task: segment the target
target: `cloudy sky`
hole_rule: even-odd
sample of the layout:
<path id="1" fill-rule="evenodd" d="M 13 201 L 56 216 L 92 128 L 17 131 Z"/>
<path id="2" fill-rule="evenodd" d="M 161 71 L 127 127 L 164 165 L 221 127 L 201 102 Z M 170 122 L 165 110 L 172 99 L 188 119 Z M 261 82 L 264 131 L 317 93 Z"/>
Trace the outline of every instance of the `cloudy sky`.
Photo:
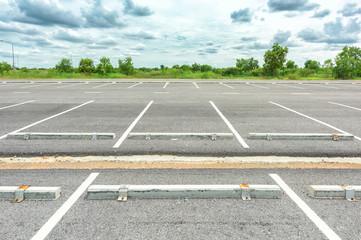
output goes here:
<path id="1" fill-rule="evenodd" d="M 0 39 L 14 43 L 16 66 L 25 67 L 53 67 L 62 57 L 71 58 L 76 66 L 81 58 L 92 58 L 96 64 L 101 56 L 110 57 L 112 64 L 117 67 L 117 60 L 131 55 L 136 67 L 158 67 L 162 64 L 170 67 L 175 64 L 191 64 L 195 62 L 202 64 L 209 64 L 215 67 L 224 67 L 235 66 L 236 59 L 253 57 L 263 63 L 263 54 L 276 41 L 282 46 L 289 47 L 288 59 L 294 60 L 301 67 L 306 59 L 322 61 L 336 56 L 346 44 L 361 47 L 361 3 L 356 0 L 207 0 L 62 0 L 0 0 Z M 11 45 L 0 41 L 0 61 L 12 62 Z"/>

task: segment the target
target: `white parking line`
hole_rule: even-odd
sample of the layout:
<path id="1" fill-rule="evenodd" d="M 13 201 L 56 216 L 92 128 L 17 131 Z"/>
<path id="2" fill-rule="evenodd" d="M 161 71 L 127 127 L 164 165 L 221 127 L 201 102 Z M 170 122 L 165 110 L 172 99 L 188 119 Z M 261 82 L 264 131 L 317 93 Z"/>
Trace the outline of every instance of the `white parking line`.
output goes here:
<path id="1" fill-rule="evenodd" d="M 4 107 L 0 108 L 0 110 L 1 110 L 13 107 L 25 104 L 32 102 L 36 101 L 35 100 L 32 100 L 28 101 L 16 104 Z"/>
<path id="2" fill-rule="evenodd" d="M 248 85 L 261 88 L 266 89 L 270 89 L 268 87 L 260 86 L 255 84 L 249 83 L 245 83 Z"/>
<path id="3" fill-rule="evenodd" d="M 223 83 L 220 83 L 220 85 L 222 85 L 232 89 L 234 89 L 234 87 L 228 85 Z"/>
<path id="4" fill-rule="evenodd" d="M 269 174 L 272 179 L 284 190 L 287 194 L 308 217 L 323 233 L 328 239 L 333 240 L 341 240 L 341 239 L 324 221 L 306 204 L 289 186 L 276 174 Z"/>
<path id="5" fill-rule="evenodd" d="M 276 105 L 287 110 L 295 113 L 299 115 L 307 118 L 314 121 L 324 125 L 335 130 L 340 132 L 344 134 L 351 134 L 347 132 L 335 127 L 331 125 L 316 119 L 301 113 L 286 107 L 274 102 L 269 101 L 269 103 Z M 354 138 L 360 141 L 361 141 L 361 138 L 356 136 L 354 136 Z"/>
<path id="6" fill-rule="evenodd" d="M 102 92 L 83 92 L 86 94 L 100 94 Z"/>
<path id="7" fill-rule="evenodd" d="M 123 134 L 119 140 L 116 143 L 113 147 L 114 148 L 119 148 L 119 147 L 129 134 L 135 126 L 137 123 L 149 108 L 152 104 L 155 101 L 150 101 L 146 107 L 145 108 L 133 122 Z"/>
<path id="8" fill-rule="evenodd" d="M 144 82 L 140 82 L 133 85 L 128 87 L 128 88 L 132 88 L 143 83 Z"/>
<path id="9" fill-rule="evenodd" d="M 234 128 L 232 125 L 220 111 L 215 104 L 211 101 L 209 101 L 210 103 L 216 111 L 224 121 L 229 128 L 240 143 L 244 148 L 249 148 L 249 147 L 243 139 L 239 134 Z"/>
<path id="10" fill-rule="evenodd" d="M 171 92 L 152 92 L 155 94 L 169 94 Z"/>
<path id="11" fill-rule="evenodd" d="M 97 85 L 99 86 L 94 86 L 93 89 L 98 88 L 99 88 L 110 85 L 114 84 L 116 83 L 106 83 L 108 84 Z"/>
<path id="12" fill-rule="evenodd" d="M 277 84 L 278 86 L 282 86 L 287 87 L 299 89 L 303 89 L 305 88 L 290 85 L 284 84 Z"/>
<path id="13" fill-rule="evenodd" d="M 57 87 L 58 88 L 66 88 L 79 85 L 86 84 L 84 83 L 77 83 L 69 85 L 68 85 Z"/>
<path id="14" fill-rule="evenodd" d="M 199 86 L 194 82 L 192 83 L 196 86 L 195 87 L 199 89 Z"/>
<path id="15" fill-rule="evenodd" d="M 28 94 L 32 92 L 30 92 L 12 92 L 15 94 Z"/>
<path id="16" fill-rule="evenodd" d="M 166 83 L 163 87 L 163 89 L 165 89 L 169 83 L 170 82 L 166 82 Z"/>
<path id="17" fill-rule="evenodd" d="M 361 109 L 359 108 L 354 107 L 346 105 L 333 102 L 328 102 L 328 103 L 341 106 L 352 109 L 356 110 L 361 111 Z"/>
<path id="18" fill-rule="evenodd" d="M 313 85 L 311 86 L 316 86 L 324 88 L 334 89 L 338 89 L 340 88 L 330 86 L 326 86 L 318 84 L 309 84 L 309 86 Z"/>
<path id="19" fill-rule="evenodd" d="M 72 108 L 62 112 L 49 117 L 34 123 L 26 126 L 17 130 L 10 132 L 12 133 L 16 133 L 28 128 L 29 128 L 38 124 L 46 121 L 56 117 L 64 114 L 74 110 L 90 103 L 94 102 L 94 100 L 92 100 L 87 102 Z M 6 138 L 8 134 L 6 134 L 2 136 L 1 135 L 0 140 Z"/>
<path id="20" fill-rule="evenodd" d="M 42 240 L 46 238 L 47 236 L 68 211 L 73 205 L 87 189 L 89 187 L 99 174 L 100 173 L 91 173 L 88 177 L 78 188 L 68 199 L 52 216 L 31 239 L 32 240 Z"/>
<path id="21" fill-rule="evenodd" d="M 59 84 L 61 83 L 57 82 L 55 83 L 50 83 L 38 85 L 35 85 L 22 87 L 23 89 L 28 88 L 38 87 L 50 85 Z"/>
<path id="22" fill-rule="evenodd" d="M 7 85 L 0 86 L 1 87 L 5 87 L 18 86 L 21 85 L 19 86 L 23 85 L 26 85 L 30 83 L 7 83 Z"/>
<path id="23" fill-rule="evenodd" d="M 237 95 L 240 93 L 238 92 L 225 92 L 221 94 L 230 95 Z"/>
<path id="24" fill-rule="evenodd" d="M 310 95 L 310 93 L 291 93 L 294 95 Z"/>

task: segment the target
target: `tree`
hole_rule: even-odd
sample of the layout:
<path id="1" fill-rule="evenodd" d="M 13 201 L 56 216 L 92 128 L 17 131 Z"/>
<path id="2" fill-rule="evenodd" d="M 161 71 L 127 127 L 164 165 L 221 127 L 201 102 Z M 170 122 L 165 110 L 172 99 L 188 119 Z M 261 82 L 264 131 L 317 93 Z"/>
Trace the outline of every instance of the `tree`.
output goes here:
<path id="1" fill-rule="evenodd" d="M 282 69 L 284 64 L 286 60 L 286 56 L 288 52 L 288 48 L 286 47 L 284 48 L 278 45 L 278 43 L 274 43 L 272 50 L 269 50 L 265 52 L 264 57 L 264 62 L 265 62 L 263 66 L 264 73 L 267 75 L 272 76 L 276 75 L 278 69 Z"/>
<path id="2" fill-rule="evenodd" d="M 177 64 L 175 65 L 174 66 L 173 64 L 172 69 L 179 69 L 181 67 Z"/>
<path id="3" fill-rule="evenodd" d="M 212 71 L 213 67 L 212 69 L 212 66 L 208 65 L 201 65 L 200 68 L 201 72 L 207 72 Z"/>
<path id="4" fill-rule="evenodd" d="M 60 62 L 55 66 L 55 69 L 60 72 L 64 72 L 69 73 L 73 72 L 72 62 L 71 59 L 66 58 L 62 58 Z"/>
<path id="5" fill-rule="evenodd" d="M 323 66 L 321 67 L 329 69 L 333 68 L 334 64 L 332 61 L 332 59 L 327 59 L 326 61 L 325 59 Z"/>
<path id="6" fill-rule="evenodd" d="M 333 73 L 336 78 L 349 79 L 347 78 L 360 77 L 361 75 L 361 49 L 357 47 L 350 47 L 346 46 L 342 49 L 344 50 L 336 56 L 335 61 L 336 66 L 333 69 Z"/>
<path id="7" fill-rule="evenodd" d="M 305 60 L 304 67 L 306 69 L 319 70 L 321 65 L 320 64 L 318 61 L 314 60 L 307 60 L 306 62 Z"/>
<path id="8" fill-rule="evenodd" d="M 240 69 L 240 72 L 248 72 L 255 69 L 259 68 L 259 64 L 258 60 L 256 60 L 252 57 L 253 58 L 246 59 L 240 58 L 242 59 L 236 59 L 236 67 Z"/>
<path id="9" fill-rule="evenodd" d="M 8 72 L 12 69 L 11 65 L 4 61 L 2 62 L 0 62 L 0 72 L 1 74 L 6 71 L 7 72 Z"/>
<path id="10" fill-rule="evenodd" d="M 201 68 L 200 64 L 196 63 L 194 63 L 194 65 L 193 63 L 191 67 L 192 71 L 192 72 L 196 72 L 201 70 Z"/>
<path id="11" fill-rule="evenodd" d="M 180 69 L 181 69 L 185 71 L 189 71 L 192 70 L 192 67 L 188 65 L 184 65 L 186 64 L 182 65 L 181 64 Z"/>
<path id="12" fill-rule="evenodd" d="M 135 70 L 132 62 L 132 58 L 131 57 L 127 57 L 123 60 L 118 59 L 120 60 L 118 60 L 119 66 L 119 71 L 124 74 L 126 75 L 130 75 L 134 73 Z"/>
<path id="13" fill-rule="evenodd" d="M 97 66 L 97 72 L 101 74 L 104 74 L 112 72 L 113 68 L 113 66 L 112 66 L 109 58 L 103 57 L 100 60 L 100 62 Z"/>
<path id="14" fill-rule="evenodd" d="M 286 63 L 286 68 L 289 69 L 297 69 L 298 67 L 295 63 L 294 61 L 290 60 L 289 59 Z"/>
<path id="15" fill-rule="evenodd" d="M 88 74 L 92 73 L 95 69 L 94 63 L 93 60 L 92 60 L 88 58 L 82 59 L 84 58 L 82 58 L 79 63 L 78 70 L 79 68 L 79 72 Z"/>

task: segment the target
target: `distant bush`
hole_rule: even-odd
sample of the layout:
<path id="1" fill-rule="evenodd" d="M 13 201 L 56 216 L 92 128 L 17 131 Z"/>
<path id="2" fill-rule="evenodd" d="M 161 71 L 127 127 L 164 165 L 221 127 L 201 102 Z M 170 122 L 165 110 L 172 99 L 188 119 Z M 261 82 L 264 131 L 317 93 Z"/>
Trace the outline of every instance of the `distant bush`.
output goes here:
<path id="1" fill-rule="evenodd" d="M 90 74 L 90 73 L 94 72 L 94 68 L 95 69 L 93 60 L 92 60 L 88 58 L 84 58 L 86 59 L 81 59 L 79 63 L 79 72 L 82 73 Z"/>
<path id="2" fill-rule="evenodd" d="M 317 70 L 313 69 L 306 68 L 304 69 L 299 69 L 298 71 L 301 77 L 307 77 L 311 75 L 316 73 Z"/>
<path id="3" fill-rule="evenodd" d="M 119 71 L 124 74 L 126 75 L 130 75 L 134 74 L 135 70 L 135 69 L 132 62 L 132 58 L 131 57 L 127 57 L 123 60 L 118 59 L 119 67 Z"/>
<path id="4" fill-rule="evenodd" d="M 63 58 L 62 58 L 60 62 L 55 66 L 55 69 L 59 72 L 64 72 L 69 73 L 73 72 L 73 69 L 71 59 Z"/>
<path id="5" fill-rule="evenodd" d="M 333 73 L 335 77 L 341 79 L 345 79 L 357 77 L 361 77 L 361 48 L 355 47 L 351 47 L 345 46 L 342 52 L 338 54 L 335 60 L 336 65 L 333 69 Z"/>
<path id="6" fill-rule="evenodd" d="M 235 67 L 231 67 L 224 69 L 222 75 L 225 76 L 233 76 L 240 75 L 240 73 L 241 73 L 239 68 Z"/>
<path id="7" fill-rule="evenodd" d="M 2 74 L 4 72 L 8 72 L 12 69 L 11 65 L 4 61 L 2 62 L 0 62 L 0 73 Z"/>
<path id="8" fill-rule="evenodd" d="M 255 69 L 250 72 L 252 76 L 257 77 L 259 77 L 263 75 L 263 68 L 257 68 L 259 69 Z"/>

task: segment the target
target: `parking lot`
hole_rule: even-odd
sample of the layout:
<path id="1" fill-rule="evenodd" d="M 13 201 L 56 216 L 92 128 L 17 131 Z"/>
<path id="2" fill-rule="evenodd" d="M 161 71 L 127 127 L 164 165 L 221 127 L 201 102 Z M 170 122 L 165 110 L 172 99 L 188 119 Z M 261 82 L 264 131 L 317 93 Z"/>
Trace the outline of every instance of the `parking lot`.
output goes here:
<path id="1" fill-rule="evenodd" d="M 146 82 L 141 80 L 122 82 L 109 81 L 95 82 L 81 81 L 69 82 L 65 81 L 53 82 L 28 81 L 16 82 L 6 81 L 0 84 L 0 156 L 76 155 L 148 155 L 159 154 L 193 156 L 260 156 L 359 157 L 361 150 L 361 83 L 357 82 L 308 82 L 256 81 L 218 82 L 205 80 L 173 82 L 167 80 Z M 110 133 L 115 135 L 115 139 L 105 140 L 64 140 L 44 139 L 28 140 L 7 138 L 9 133 Z M 263 140 L 249 139 L 250 133 L 319 134 L 350 134 L 354 136 L 354 140 L 342 140 L 338 141 L 305 139 L 301 140 L 286 139 L 282 140 L 275 139 Z M 221 133 L 230 134 L 232 139 L 217 140 L 201 139 L 184 139 L 176 134 L 200 134 L 205 132 L 210 137 Z M 145 140 L 150 133 L 169 134 L 176 135 L 166 140 L 153 139 Z M 144 134 L 144 140 L 129 139 L 129 134 Z"/>
<path id="2" fill-rule="evenodd" d="M 130 199 L 124 203 L 113 200 L 87 200 L 84 191 L 73 201 L 69 210 L 62 212 L 64 217 L 54 222 L 54 228 L 48 229 L 47 239 L 133 239 L 137 238 L 166 239 L 218 239 L 222 238 L 233 239 L 328 239 L 321 228 L 320 230 L 284 190 L 280 199 L 253 199 L 249 202 L 238 199 Z M 25 200 L 19 204 L 8 201 L 0 201 L 0 227 L 3 239 L 31 239 L 42 228 L 48 228 L 47 223 L 50 219 L 86 180 L 94 172 L 100 173 L 90 184 L 112 185 L 117 184 L 238 184 L 242 183 L 255 184 L 277 184 L 269 174 L 277 174 L 326 225 L 341 239 L 359 239 L 360 235 L 361 213 L 360 202 L 351 202 L 344 200 L 313 199 L 307 195 L 309 185 L 318 184 L 332 185 L 345 183 L 351 185 L 360 184 L 361 170 L 318 170 L 306 169 L 302 170 L 268 169 L 200 169 L 186 170 L 164 169 L 147 169 L 129 170 L 107 170 L 1 170 L 1 184 L 9 186 L 28 184 L 35 186 L 61 186 L 62 195 L 55 201 L 37 201 Z"/>
<path id="3" fill-rule="evenodd" d="M 8 239 L 171 239 L 360 239 L 361 210 L 360 202 L 343 199 L 314 199 L 308 195 L 309 185 L 361 185 L 361 173 L 358 167 L 351 169 L 315 169 L 311 167 L 303 169 L 269 168 L 265 165 L 260 168 L 241 169 L 242 160 L 234 169 L 231 164 L 225 169 L 216 168 L 223 165 L 202 165 L 202 158 L 211 160 L 217 163 L 224 161 L 224 157 L 245 159 L 249 162 L 256 162 L 264 156 L 266 165 L 274 157 L 290 157 L 294 160 L 325 158 L 357 161 L 361 156 L 361 83 L 357 81 L 267 81 L 165 80 L 94 81 L 80 80 L 61 80 L 57 82 L 29 80 L 25 81 L 5 81 L 0 84 L 0 156 L 7 161 L 1 163 L 0 186 L 17 186 L 24 185 L 54 187 L 61 187 L 61 197 L 52 201 L 35 201 L 27 200 L 17 203 L 7 200 L 0 201 L 0 220 L 1 238 Z M 279 185 L 282 189 L 281 199 L 253 199 L 247 202 L 240 199 L 136 199 L 130 198 L 125 203 L 114 200 L 90 200 L 86 198 L 86 189 L 91 185 L 124 185 L 195 185 L 246 184 Z M 36 161 L 40 161 L 42 156 L 68 159 L 74 157 L 95 158 L 128 157 L 141 160 L 143 165 L 129 168 L 99 169 L 86 164 L 83 170 L 77 168 L 81 163 L 70 162 L 59 169 L 37 169 L 37 165 L 27 166 L 35 169 L 12 169 L 11 164 L 22 157 L 22 161 L 33 161 L 31 157 L 38 157 Z M 173 164 L 157 168 L 146 165 L 155 159 L 182 159 L 197 160 L 198 168 L 172 169 Z M 293 137 L 305 134 L 321 135 L 329 134 L 331 139 L 297 139 Z M 267 139 L 250 139 L 251 133 L 266 133 Z M 275 139 L 269 134 L 290 134 L 288 139 Z M 113 139 L 98 139 L 102 134 L 115 134 Z M 342 140 L 342 135 L 353 135 L 353 140 Z M 64 139 L 54 139 L 56 135 L 63 134 Z M 18 140 L 10 137 L 20 133 Z M 41 139 L 32 139 L 34 135 Z"/>

